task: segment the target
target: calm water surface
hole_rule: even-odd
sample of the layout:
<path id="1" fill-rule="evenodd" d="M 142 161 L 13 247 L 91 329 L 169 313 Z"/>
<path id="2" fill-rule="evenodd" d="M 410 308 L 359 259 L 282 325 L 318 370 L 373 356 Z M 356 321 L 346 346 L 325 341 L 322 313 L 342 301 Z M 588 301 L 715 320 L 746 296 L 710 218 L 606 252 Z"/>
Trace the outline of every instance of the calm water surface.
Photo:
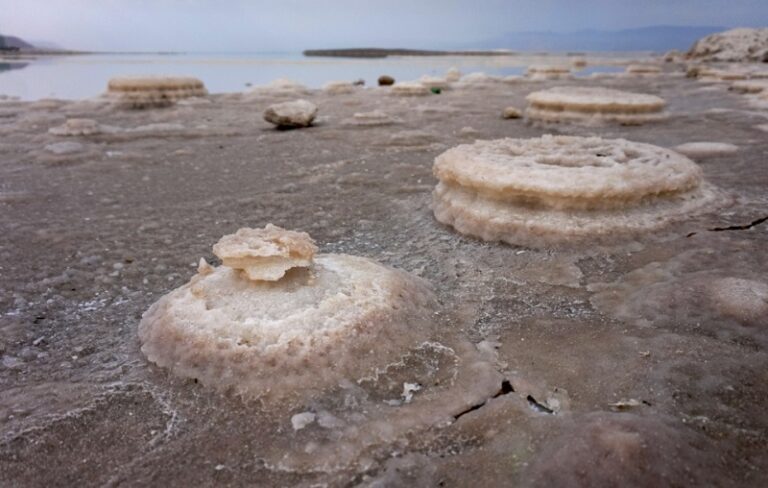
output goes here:
<path id="1" fill-rule="evenodd" d="M 409 57 L 392 57 L 380 59 L 360 59 L 305 57 L 299 53 L 259 53 L 251 54 L 103 54 L 0 59 L 0 94 L 20 97 L 26 101 L 49 97 L 68 99 L 80 99 L 96 96 L 104 92 L 109 78 L 124 75 L 187 75 L 201 78 L 211 93 L 245 91 L 249 84 L 258 85 L 280 78 L 288 78 L 318 89 L 327 81 L 364 79 L 369 86 L 374 85 L 380 75 L 387 74 L 399 80 L 412 80 L 424 75 L 441 75 L 452 66 L 456 66 L 465 73 L 480 71 L 496 75 L 522 74 L 528 64 L 557 63 L 569 62 L 570 57 L 551 55 L 520 55 L 477 57 L 463 56 Z M 621 69 L 610 65 L 625 58 L 632 59 L 645 54 L 600 54 L 609 65 L 588 67 L 584 74 L 600 71 L 612 71 Z"/>

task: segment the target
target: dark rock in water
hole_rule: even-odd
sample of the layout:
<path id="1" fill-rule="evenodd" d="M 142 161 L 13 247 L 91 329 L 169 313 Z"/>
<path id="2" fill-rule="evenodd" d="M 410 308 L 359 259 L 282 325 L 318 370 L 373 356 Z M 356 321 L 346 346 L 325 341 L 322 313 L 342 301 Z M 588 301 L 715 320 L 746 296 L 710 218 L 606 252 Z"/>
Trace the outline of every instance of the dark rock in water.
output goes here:
<path id="1" fill-rule="evenodd" d="M 383 75 L 378 78 L 378 82 L 379 86 L 389 86 L 394 84 L 396 80 L 392 77 L 387 75 Z"/>

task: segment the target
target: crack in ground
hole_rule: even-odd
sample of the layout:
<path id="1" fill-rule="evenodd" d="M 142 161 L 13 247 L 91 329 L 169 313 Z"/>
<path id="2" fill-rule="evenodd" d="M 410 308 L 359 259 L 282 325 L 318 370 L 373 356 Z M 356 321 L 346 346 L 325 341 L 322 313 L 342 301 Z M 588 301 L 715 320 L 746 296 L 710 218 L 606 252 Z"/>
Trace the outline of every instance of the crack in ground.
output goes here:
<path id="1" fill-rule="evenodd" d="M 768 221 L 768 216 L 764 216 L 753 221 L 747 224 L 739 225 L 735 225 L 723 227 L 716 227 L 708 229 L 706 230 L 716 232 L 722 231 L 743 230 L 748 230 L 767 221 Z M 687 233 L 686 237 L 691 237 L 697 234 L 697 232 L 692 232 L 688 234 Z"/>
<path id="2" fill-rule="evenodd" d="M 553 414 L 556 412 L 545 405 L 538 402 L 532 395 L 528 395 L 526 398 L 531 408 L 540 413 Z"/>
<path id="3" fill-rule="evenodd" d="M 498 392 L 481 403 L 474 405 L 455 415 L 454 416 L 454 421 L 458 420 L 461 417 L 469 413 L 479 409 L 486 405 L 488 401 L 513 392 L 515 391 L 511 383 L 507 380 L 503 380 L 499 391 Z"/>

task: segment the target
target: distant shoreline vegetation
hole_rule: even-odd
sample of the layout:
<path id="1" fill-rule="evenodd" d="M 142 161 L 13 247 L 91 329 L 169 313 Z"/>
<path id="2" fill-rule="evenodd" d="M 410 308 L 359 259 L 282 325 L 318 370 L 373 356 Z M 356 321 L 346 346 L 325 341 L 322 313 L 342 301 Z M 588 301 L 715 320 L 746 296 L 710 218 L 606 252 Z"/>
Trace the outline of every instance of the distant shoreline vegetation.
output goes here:
<path id="1" fill-rule="evenodd" d="M 345 48 L 341 49 L 312 49 L 303 51 L 303 55 L 309 57 L 340 57 L 363 58 L 385 58 L 389 56 L 487 56 L 514 55 L 519 53 L 507 50 L 479 50 L 457 51 L 429 50 L 406 49 L 400 48 L 393 49 L 381 48 Z"/>

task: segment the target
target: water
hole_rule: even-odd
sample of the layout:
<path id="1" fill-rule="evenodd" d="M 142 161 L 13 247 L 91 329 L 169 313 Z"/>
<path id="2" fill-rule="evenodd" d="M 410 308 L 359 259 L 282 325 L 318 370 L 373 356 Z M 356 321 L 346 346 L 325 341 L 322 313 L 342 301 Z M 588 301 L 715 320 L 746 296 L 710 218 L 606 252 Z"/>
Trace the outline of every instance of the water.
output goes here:
<path id="1" fill-rule="evenodd" d="M 44 98 L 80 99 L 96 96 L 104 92 L 109 78 L 124 75 L 189 75 L 202 79 L 211 93 L 244 91 L 249 84 L 258 85 L 280 78 L 288 78 L 318 89 L 327 81 L 364 79 L 367 85 L 375 85 L 379 75 L 387 74 L 399 80 L 412 80 L 424 75 L 441 75 L 452 66 L 457 66 L 465 73 L 480 71 L 496 75 L 523 74 L 527 65 L 546 63 L 570 63 L 572 57 L 552 55 L 467 56 L 393 57 L 378 59 L 362 59 L 305 57 L 299 53 L 265 53 L 239 54 L 109 54 L 0 58 L 0 95 L 16 96 L 28 101 Z M 601 54 L 601 63 L 614 64 L 626 59 L 636 59 L 640 54 Z M 591 66 L 589 72 L 618 69 L 614 66 Z"/>

